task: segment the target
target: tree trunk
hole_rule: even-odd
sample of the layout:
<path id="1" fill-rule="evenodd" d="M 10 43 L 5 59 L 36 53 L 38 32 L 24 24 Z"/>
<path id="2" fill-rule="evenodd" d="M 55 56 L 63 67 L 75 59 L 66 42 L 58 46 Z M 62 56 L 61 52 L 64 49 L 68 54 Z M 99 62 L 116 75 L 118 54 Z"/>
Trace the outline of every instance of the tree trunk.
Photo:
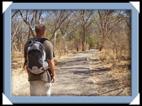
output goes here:
<path id="1" fill-rule="evenodd" d="M 83 32 L 82 36 L 83 34 L 82 39 L 82 51 L 85 51 L 86 49 L 86 32 L 84 24 L 83 26 L 83 31 L 81 32 Z"/>
<path id="2" fill-rule="evenodd" d="M 57 32 L 55 32 L 53 36 L 54 36 L 53 41 L 53 47 L 56 48 L 56 42 Z"/>

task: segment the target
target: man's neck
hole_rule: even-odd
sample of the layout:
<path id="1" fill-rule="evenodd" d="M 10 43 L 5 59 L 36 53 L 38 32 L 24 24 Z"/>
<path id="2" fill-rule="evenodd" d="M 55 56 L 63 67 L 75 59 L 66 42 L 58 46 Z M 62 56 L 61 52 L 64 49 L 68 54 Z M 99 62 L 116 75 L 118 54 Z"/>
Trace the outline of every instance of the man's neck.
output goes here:
<path id="1" fill-rule="evenodd" d="M 38 36 L 40 35 L 35 36 L 38 38 L 43 38 L 45 36 L 42 35 Z"/>

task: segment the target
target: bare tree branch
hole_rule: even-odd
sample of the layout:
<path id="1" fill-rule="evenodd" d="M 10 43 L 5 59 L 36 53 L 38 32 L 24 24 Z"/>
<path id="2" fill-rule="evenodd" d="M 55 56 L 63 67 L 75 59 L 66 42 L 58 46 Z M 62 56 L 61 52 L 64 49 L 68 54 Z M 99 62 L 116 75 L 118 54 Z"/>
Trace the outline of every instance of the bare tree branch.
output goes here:
<path id="1" fill-rule="evenodd" d="M 18 10 L 23 20 L 28 26 L 30 30 L 33 37 L 35 36 L 35 35 L 30 24 L 23 16 L 22 12 L 19 10 Z"/>

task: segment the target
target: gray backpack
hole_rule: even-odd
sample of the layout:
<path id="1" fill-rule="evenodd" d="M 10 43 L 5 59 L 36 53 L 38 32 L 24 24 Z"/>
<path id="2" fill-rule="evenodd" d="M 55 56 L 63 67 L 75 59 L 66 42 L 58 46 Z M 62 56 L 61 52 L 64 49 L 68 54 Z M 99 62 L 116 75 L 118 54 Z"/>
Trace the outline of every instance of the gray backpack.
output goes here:
<path id="1" fill-rule="evenodd" d="M 27 64 L 29 72 L 31 72 L 33 74 L 40 74 L 44 72 L 44 71 L 48 69 L 48 64 L 46 60 L 46 54 L 45 49 L 43 45 L 43 43 L 45 39 L 41 38 L 32 38 L 34 39 L 30 39 L 28 42 L 27 51 L 26 49 L 27 53 Z"/>

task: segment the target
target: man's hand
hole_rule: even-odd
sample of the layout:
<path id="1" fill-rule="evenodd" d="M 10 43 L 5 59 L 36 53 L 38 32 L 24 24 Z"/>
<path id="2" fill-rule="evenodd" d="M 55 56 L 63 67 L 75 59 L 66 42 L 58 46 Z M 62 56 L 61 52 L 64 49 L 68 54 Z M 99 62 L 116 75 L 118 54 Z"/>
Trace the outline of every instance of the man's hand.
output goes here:
<path id="1" fill-rule="evenodd" d="M 54 67 L 55 69 L 54 60 L 52 59 L 50 60 L 48 60 L 49 70 L 50 70 L 51 78 L 52 81 L 50 82 L 54 83 L 55 81 L 55 71 Z"/>
<path id="2" fill-rule="evenodd" d="M 55 81 L 55 76 L 52 76 L 51 82 L 54 83 Z"/>

